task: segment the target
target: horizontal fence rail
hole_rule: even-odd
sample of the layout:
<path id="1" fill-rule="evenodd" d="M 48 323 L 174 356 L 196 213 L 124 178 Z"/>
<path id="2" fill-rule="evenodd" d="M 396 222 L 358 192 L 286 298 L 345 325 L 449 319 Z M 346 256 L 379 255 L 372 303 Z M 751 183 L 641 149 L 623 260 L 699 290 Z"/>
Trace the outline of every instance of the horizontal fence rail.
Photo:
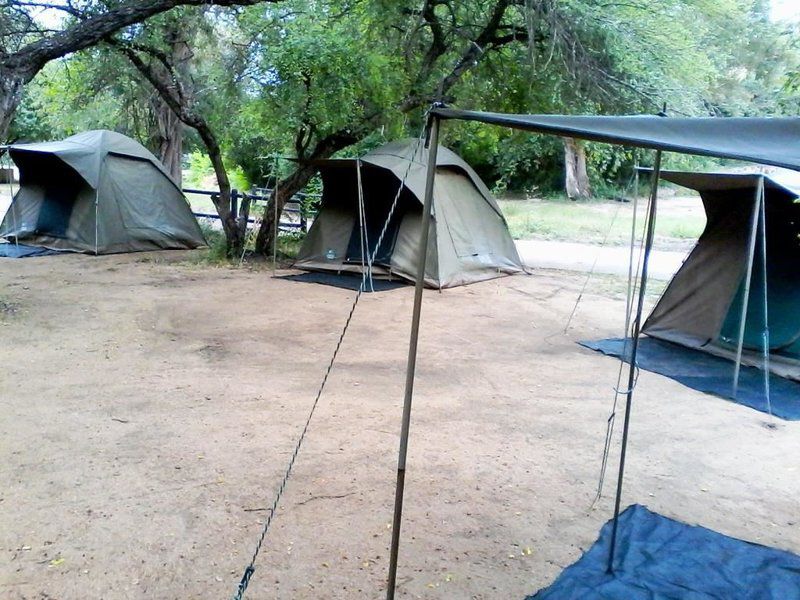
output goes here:
<path id="1" fill-rule="evenodd" d="M 308 194 L 300 192 L 293 195 L 285 204 L 281 215 L 297 215 L 297 220 L 279 221 L 279 229 L 288 232 L 300 230 L 304 232 L 308 232 L 308 219 L 315 216 L 315 211 L 307 210 L 304 206 L 308 201 L 320 198 L 321 194 Z M 242 192 L 235 189 L 231 189 L 231 210 L 234 215 L 239 215 L 240 200 L 247 200 L 251 202 L 269 204 L 272 189 L 266 188 L 257 188 L 254 193 Z M 182 188 L 183 193 L 188 194 L 208 196 L 213 199 L 219 196 L 219 190 L 208 190 L 189 188 Z M 220 220 L 219 214 L 193 211 L 193 215 L 197 218 Z M 250 217 L 247 225 L 258 223 L 257 219 Z"/>

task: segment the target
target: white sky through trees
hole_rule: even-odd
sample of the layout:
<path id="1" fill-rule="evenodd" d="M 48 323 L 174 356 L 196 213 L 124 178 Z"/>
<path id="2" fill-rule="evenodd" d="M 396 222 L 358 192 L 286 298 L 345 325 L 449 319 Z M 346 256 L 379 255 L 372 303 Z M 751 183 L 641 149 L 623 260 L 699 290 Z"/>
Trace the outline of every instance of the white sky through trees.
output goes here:
<path id="1" fill-rule="evenodd" d="M 800 21 L 800 1 L 796 0 L 771 0 L 770 4 L 771 8 L 771 16 L 773 20 L 791 21 L 796 22 Z"/>

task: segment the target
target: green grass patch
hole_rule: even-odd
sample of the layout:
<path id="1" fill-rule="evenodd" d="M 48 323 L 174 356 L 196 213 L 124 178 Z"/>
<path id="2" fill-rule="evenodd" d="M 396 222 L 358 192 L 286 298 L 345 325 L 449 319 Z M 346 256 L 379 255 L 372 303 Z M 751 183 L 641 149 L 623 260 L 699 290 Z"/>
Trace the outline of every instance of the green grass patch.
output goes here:
<path id="1" fill-rule="evenodd" d="M 616 275 L 593 273 L 590 277 L 590 285 L 591 293 L 598 296 L 623 300 L 627 297 L 627 278 Z M 647 284 L 645 298 L 652 305 L 659 299 L 669 282 L 667 281 L 655 279 L 649 279 Z"/>
<path id="2" fill-rule="evenodd" d="M 633 216 L 633 202 L 603 201 L 574 202 L 561 198 L 542 200 L 500 200 L 499 204 L 507 220 L 513 239 L 543 239 L 595 244 L 624 245 L 629 242 Z M 697 239 L 705 227 L 705 218 L 701 210 L 687 210 L 683 201 L 678 208 L 671 208 L 668 200 L 662 203 L 656 226 L 656 237 L 662 243 L 672 241 L 685 243 Z M 640 202 L 640 213 L 637 219 L 637 228 L 644 223 L 644 205 Z"/>
<path id="3" fill-rule="evenodd" d="M 294 261 L 297 257 L 300 249 L 305 238 L 305 233 L 296 232 L 298 233 L 284 233 L 278 236 L 277 254 L 279 259 L 290 260 Z"/>

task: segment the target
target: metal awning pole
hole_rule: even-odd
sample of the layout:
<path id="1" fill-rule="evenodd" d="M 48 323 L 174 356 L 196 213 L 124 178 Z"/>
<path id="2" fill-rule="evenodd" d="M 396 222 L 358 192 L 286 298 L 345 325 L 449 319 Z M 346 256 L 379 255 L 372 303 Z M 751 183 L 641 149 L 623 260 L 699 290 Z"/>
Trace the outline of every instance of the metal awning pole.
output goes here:
<path id="1" fill-rule="evenodd" d="M 742 305 L 737 342 L 736 356 L 733 379 L 732 396 L 735 400 L 738 393 L 738 387 L 741 362 L 746 324 L 746 319 L 749 302 L 750 289 L 758 228 L 759 217 L 763 193 L 763 177 L 760 176 L 754 200 L 751 223 L 747 265 Z"/>
<path id="2" fill-rule="evenodd" d="M 405 475 L 411 412 L 421 309 L 432 207 L 433 193 L 436 171 L 439 125 L 439 117 L 430 114 L 428 142 L 428 160 L 420 239 L 417 261 L 417 272 L 407 366 L 404 400 L 397 471 L 396 487 L 389 570 L 386 596 L 387 600 L 393 600 L 395 595 L 396 577 L 401 524 Z"/>
<path id="3" fill-rule="evenodd" d="M 763 282 L 763 356 L 764 388 L 768 414 L 772 416 L 770 392 L 770 380 L 769 359 L 770 343 L 768 313 L 768 288 L 767 265 L 766 222 L 765 189 L 764 177 L 759 177 L 759 195 L 760 199 L 759 222 L 761 237 L 761 262 Z"/>
<path id="4" fill-rule="evenodd" d="M 612 529 L 607 567 L 608 572 L 613 571 L 614 558 L 620 508 L 630 421 L 631 408 L 637 368 L 636 363 L 648 274 L 649 258 L 653 243 L 656 217 L 658 186 L 660 178 L 662 152 L 658 150 L 655 156 L 649 206 L 646 227 L 644 253 L 636 314 L 631 335 L 631 350 L 627 388 L 622 441 Z"/>

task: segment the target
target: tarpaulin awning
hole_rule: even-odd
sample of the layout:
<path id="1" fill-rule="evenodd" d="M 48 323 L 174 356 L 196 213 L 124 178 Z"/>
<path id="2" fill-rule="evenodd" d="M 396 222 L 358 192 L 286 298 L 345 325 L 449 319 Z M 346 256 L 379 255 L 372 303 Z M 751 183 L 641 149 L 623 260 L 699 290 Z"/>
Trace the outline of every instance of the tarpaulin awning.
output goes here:
<path id="1" fill-rule="evenodd" d="M 455 119 L 481 122 L 540 133 L 587 140 L 689 154 L 735 159 L 800 170 L 800 118 L 731 118 L 725 117 L 679 118 L 655 116 L 587 116 L 510 114 L 460 110 L 448 108 L 434 108 L 431 113 L 443 119 Z"/>
<path id="2" fill-rule="evenodd" d="M 762 180 L 766 188 L 780 190 L 797 198 L 800 198 L 800 174 L 793 171 L 782 171 L 778 173 L 743 172 L 730 172 L 718 171 L 710 172 L 676 171 L 662 169 L 659 175 L 661 179 L 700 192 L 708 191 L 751 190 L 755 191 L 759 181 Z M 639 168 L 641 172 L 652 173 L 652 169 L 646 168 Z M 796 177 L 790 178 L 786 175 L 790 173 Z"/>

